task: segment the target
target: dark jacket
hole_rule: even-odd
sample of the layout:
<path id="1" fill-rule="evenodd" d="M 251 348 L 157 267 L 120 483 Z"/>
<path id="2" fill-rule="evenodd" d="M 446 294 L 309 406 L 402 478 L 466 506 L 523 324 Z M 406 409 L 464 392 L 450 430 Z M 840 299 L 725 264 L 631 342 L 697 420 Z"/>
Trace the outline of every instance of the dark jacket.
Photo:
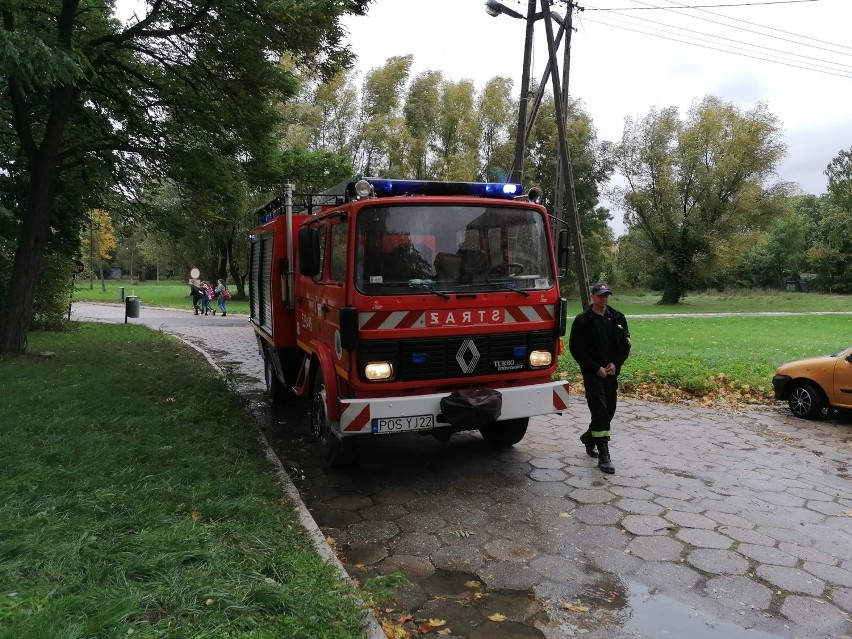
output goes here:
<path id="1" fill-rule="evenodd" d="M 630 336 L 625 315 L 608 306 L 603 319 L 611 327 L 612 342 L 609 350 L 601 340 L 596 327 L 596 316 L 591 307 L 576 316 L 572 324 L 569 341 L 569 351 L 580 367 L 581 371 L 584 375 L 595 375 L 598 369 L 605 366 L 611 362 L 615 364 L 618 373 L 629 355 L 631 347 Z"/>

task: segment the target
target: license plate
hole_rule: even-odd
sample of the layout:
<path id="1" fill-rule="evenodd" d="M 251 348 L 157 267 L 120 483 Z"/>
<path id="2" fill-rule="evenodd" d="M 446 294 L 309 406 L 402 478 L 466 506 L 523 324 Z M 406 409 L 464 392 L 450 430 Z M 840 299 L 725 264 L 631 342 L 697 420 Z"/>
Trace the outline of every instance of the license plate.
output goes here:
<path id="1" fill-rule="evenodd" d="M 434 416 L 430 414 L 404 417 L 390 418 L 376 418 L 372 419 L 372 432 L 375 434 L 386 434 L 412 431 L 425 430 L 434 428 Z"/>

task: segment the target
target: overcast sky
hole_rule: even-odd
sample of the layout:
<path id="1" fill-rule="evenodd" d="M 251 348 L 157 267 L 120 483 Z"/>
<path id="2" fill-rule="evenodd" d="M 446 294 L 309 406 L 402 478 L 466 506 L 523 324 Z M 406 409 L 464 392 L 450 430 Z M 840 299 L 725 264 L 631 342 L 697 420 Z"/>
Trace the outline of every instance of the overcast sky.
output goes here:
<path id="1" fill-rule="evenodd" d="M 575 14 L 570 76 L 571 96 L 581 99 L 594 122 L 601 140 L 620 140 L 625 116 L 642 117 L 653 107 L 677 106 L 684 115 L 695 99 L 711 94 L 746 109 L 763 100 L 780 120 L 788 143 L 788 156 L 779 169 L 779 179 L 795 182 L 807 193 L 825 193 L 824 168 L 839 151 L 852 145 L 852 0 L 779 1 L 759 4 L 760 0 L 591 0 L 579 3 L 585 10 Z M 356 69 L 361 72 L 382 65 L 389 56 L 413 54 L 413 76 L 424 70 L 440 70 L 451 80 L 472 79 L 479 91 L 492 76 L 504 75 L 514 79 L 516 93 L 520 89 L 525 21 L 502 15 L 491 18 L 485 11 L 485 0 L 373 0 L 367 16 L 347 19 L 348 42 L 358 58 Z M 544 24 L 536 21 L 532 77 L 539 79 L 547 62 Z M 505 6 L 526 15 L 527 1 L 502 0 Z M 567 2 L 557 1 L 551 7 L 564 15 Z M 617 232 L 621 233 L 621 213 L 613 210 Z"/>

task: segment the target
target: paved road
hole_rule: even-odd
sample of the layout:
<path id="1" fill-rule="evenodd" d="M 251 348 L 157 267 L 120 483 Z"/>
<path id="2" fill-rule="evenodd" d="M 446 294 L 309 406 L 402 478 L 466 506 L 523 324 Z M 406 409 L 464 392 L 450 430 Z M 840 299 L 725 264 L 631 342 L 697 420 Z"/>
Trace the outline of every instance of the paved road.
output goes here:
<path id="1" fill-rule="evenodd" d="M 402 572 L 408 578 L 388 619 L 410 612 L 416 620 L 441 619 L 445 624 L 418 636 L 476 639 L 677 637 L 722 639 L 852 637 L 852 422 L 847 415 L 818 422 L 797 421 L 779 406 L 737 412 L 623 399 L 612 446 L 616 475 L 600 473 L 577 439 L 588 418 L 583 398 L 575 395 L 564 415 L 534 418 L 526 439 L 509 451 L 492 451 L 475 435 L 457 435 L 444 444 L 429 436 L 407 435 L 375 439 L 363 446 L 357 463 L 344 470 L 328 471 L 314 460 L 304 402 L 270 410 L 262 399 L 262 366 L 246 316 L 205 317 L 143 307 L 139 322 L 183 337 L 232 374 L 315 519 L 355 579 Z M 123 307 L 75 303 L 74 318 L 124 322 Z M 505 621 L 488 619 L 497 612 Z"/>

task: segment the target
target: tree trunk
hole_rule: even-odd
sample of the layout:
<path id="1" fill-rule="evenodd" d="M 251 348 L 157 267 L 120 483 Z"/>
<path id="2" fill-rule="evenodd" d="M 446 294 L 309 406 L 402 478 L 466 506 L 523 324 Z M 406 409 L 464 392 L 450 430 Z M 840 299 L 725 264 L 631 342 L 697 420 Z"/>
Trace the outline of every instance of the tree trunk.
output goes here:
<path id="1" fill-rule="evenodd" d="M 28 330 L 31 322 L 35 293 L 43 263 L 43 258 L 50 234 L 50 212 L 53 196 L 51 185 L 53 172 L 50 167 L 36 172 L 44 177 L 40 180 L 35 177 L 31 184 L 28 205 L 24 216 L 11 273 L 8 292 L 0 313 L 0 354 L 20 355 L 26 351 Z"/>
<path id="2" fill-rule="evenodd" d="M 656 303 L 660 305 L 675 305 L 679 303 L 683 297 L 684 291 L 680 283 L 680 282 L 670 280 L 666 282 L 661 299 Z"/>
<path id="3" fill-rule="evenodd" d="M 58 155 L 64 134 L 64 129 L 77 94 L 73 87 L 65 86 L 52 90 L 50 110 L 40 146 L 28 155 L 29 191 L 12 267 L 7 297 L 0 309 L 0 354 L 19 355 L 25 353 L 27 344 L 27 335 L 31 321 L 35 294 L 43 264 L 44 254 L 51 235 L 51 215 L 56 193 Z M 31 137 L 32 133 L 28 123 L 15 122 L 20 134 Z M 9 90 L 16 91 L 17 87 L 12 86 Z"/>

